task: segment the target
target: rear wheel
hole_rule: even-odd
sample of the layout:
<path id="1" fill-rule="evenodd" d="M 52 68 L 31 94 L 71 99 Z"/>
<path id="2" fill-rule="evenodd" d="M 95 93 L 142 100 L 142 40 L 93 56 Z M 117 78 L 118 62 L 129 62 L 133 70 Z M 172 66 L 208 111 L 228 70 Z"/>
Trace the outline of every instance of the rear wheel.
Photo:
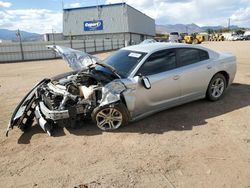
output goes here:
<path id="1" fill-rule="evenodd" d="M 212 79 L 209 84 L 206 95 L 207 95 L 207 98 L 211 101 L 216 101 L 220 99 L 221 99 L 224 94 L 226 87 L 226 81 L 225 77 L 222 74 L 218 73 L 220 74 L 216 74 Z"/>
<path id="2" fill-rule="evenodd" d="M 97 107 L 92 113 L 92 120 L 96 123 L 97 127 L 104 131 L 109 130 L 114 130 L 119 128 L 119 127 L 127 124 L 129 120 L 129 116 L 128 115 L 127 110 L 124 104 L 119 104 L 112 106 Z"/>

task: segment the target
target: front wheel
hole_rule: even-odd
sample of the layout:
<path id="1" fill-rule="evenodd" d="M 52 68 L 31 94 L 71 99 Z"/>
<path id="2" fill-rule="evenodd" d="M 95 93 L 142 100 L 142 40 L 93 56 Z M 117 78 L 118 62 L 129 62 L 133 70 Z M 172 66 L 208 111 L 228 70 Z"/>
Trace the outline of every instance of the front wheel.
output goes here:
<path id="1" fill-rule="evenodd" d="M 127 124 L 129 120 L 129 116 L 128 115 L 127 110 L 124 104 L 116 104 L 114 105 L 101 107 L 97 107 L 92 113 L 92 119 L 96 124 L 98 128 L 105 131 L 110 130 L 114 130 L 119 128 L 119 127 Z"/>
<path id="2" fill-rule="evenodd" d="M 212 79 L 209 84 L 206 95 L 209 100 L 212 101 L 216 101 L 220 99 L 221 99 L 224 94 L 226 87 L 226 81 L 225 77 L 221 74 L 216 74 Z"/>

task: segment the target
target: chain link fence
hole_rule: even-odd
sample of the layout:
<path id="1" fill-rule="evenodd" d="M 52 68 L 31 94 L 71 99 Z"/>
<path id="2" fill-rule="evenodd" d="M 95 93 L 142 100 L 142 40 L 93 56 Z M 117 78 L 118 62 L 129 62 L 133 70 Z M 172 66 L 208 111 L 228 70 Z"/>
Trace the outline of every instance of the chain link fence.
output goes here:
<path id="1" fill-rule="evenodd" d="M 105 51 L 116 50 L 121 48 L 125 46 L 125 41 L 120 39 L 105 39 L 103 40 L 97 39 L 95 40 L 70 40 L 42 42 L 34 42 L 12 43 L 6 43 L 0 44 L 0 62 L 10 62 L 21 61 L 38 60 L 51 59 L 58 58 L 58 56 L 50 50 L 45 47 L 48 45 L 57 45 L 64 46 L 89 53 L 101 52 Z"/>

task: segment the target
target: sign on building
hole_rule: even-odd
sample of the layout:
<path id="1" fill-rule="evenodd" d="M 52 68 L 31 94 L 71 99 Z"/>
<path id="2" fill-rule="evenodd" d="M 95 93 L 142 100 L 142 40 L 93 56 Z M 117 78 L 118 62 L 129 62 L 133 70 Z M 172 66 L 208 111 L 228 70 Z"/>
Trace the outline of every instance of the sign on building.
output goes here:
<path id="1" fill-rule="evenodd" d="M 95 20 L 93 21 L 84 21 L 84 31 L 92 31 L 103 30 L 103 21 L 101 20 Z"/>

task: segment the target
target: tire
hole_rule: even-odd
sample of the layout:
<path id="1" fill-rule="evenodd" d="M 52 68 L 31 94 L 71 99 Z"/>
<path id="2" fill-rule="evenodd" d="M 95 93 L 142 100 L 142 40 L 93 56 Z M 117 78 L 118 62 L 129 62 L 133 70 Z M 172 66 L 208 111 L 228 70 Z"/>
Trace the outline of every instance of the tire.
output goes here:
<path id="1" fill-rule="evenodd" d="M 118 129 L 121 126 L 127 125 L 129 121 L 129 114 L 125 105 L 121 103 L 117 104 L 116 104 L 108 106 L 98 107 L 94 109 L 91 115 L 92 119 L 97 126 L 99 128 L 104 131 L 110 131 Z"/>
<path id="2" fill-rule="evenodd" d="M 207 99 L 211 101 L 215 101 L 220 100 L 223 96 L 225 92 L 227 85 L 226 79 L 225 79 L 224 75 L 223 75 L 219 73 L 215 75 L 211 80 L 208 86 L 206 94 Z"/>

